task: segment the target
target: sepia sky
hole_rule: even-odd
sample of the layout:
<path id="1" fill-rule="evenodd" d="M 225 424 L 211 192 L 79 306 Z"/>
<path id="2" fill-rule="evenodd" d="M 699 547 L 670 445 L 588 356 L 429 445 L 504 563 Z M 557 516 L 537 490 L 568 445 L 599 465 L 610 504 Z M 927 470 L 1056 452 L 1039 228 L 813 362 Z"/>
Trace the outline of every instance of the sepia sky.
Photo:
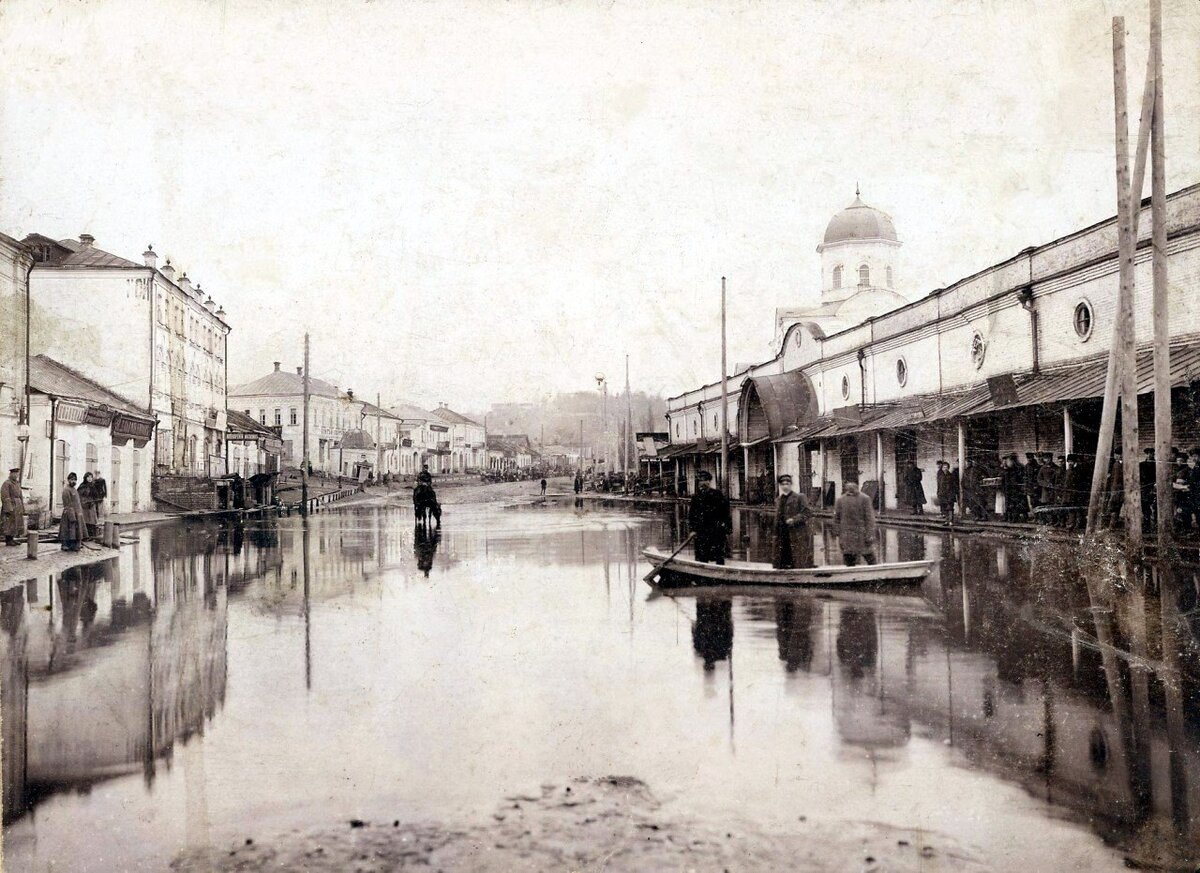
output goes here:
<path id="1" fill-rule="evenodd" d="M 229 312 L 231 384 L 300 363 L 304 330 L 313 331 L 313 371 L 361 394 L 478 409 L 490 402 L 593 387 L 597 370 L 623 385 L 623 355 L 630 353 L 634 387 L 673 393 L 719 376 L 719 276 L 730 277 L 730 362 L 771 358 L 773 309 L 813 301 L 819 289 L 818 243 L 828 218 L 851 201 L 858 181 L 865 201 L 892 214 L 903 244 L 896 285 L 909 299 L 1115 212 L 1110 17 L 1127 14 L 1134 123 L 1144 74 L 1148 22 L 1145 2 L 651 2 L 354 2 L 350 0 L 82 0 L 4 0 L 0 5 L 0 232 L 96 237 L 98 246 L 137 261 L 148 242 L 205 287 Z M 1165 0 L 1167 179 L 1171 191 L 1200 179 L 1200 3 Z"/>

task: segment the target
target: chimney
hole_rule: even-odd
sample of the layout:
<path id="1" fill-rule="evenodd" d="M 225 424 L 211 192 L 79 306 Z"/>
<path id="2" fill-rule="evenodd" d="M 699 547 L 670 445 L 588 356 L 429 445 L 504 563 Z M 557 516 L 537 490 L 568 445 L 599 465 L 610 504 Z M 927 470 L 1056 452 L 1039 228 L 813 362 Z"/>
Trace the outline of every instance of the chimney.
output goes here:
<path id="1" fill-rule="evenodd" d="M 226 312 L 222 306 L 217 309 L 216 315 L 219 319 L 224 320 L 226 316 Z"/>
<path id="2" fill-rule="evenodd" d="M 182 290 L 190 295 L 192 292 L 192 287 L 191 282 L 185 271 L 180 277 L 177 283 Z"/>
<path id="3" fill-rule="evenodd" d="M 216 307 L 214 299 L 209 295 L 204 295 L 206 298 L 203 305 L 210 311 L 214 311 Z M 198 297 L 202 295 L 199 286 L 198 285 L 197 290 Z"/>
<path id="4" fill-rule="evenodd" d="M 303 375 L 303 368 L 302 366 L 298 366 L 297 365 L 296 370 L 297 375 Z"/>
<path id="5" fill-rule="evenodd" d="M 152 243 L 143 254 L 144 264 L 151 269 L 155 269 L 157 265 L 157 255 L 153 250 Z"/>
<path id="6" fill-rule="evenodd" d="M 354 401 L 354 394 L 353 389 L 347 387 L 347 396 L 350 401 Z"/>
<path id="7" fill-rule="evenodd" d="M 82 248 L 87 249 L 92 248 L 95 241 L 94 236 L 85 233 L 81 233 L 79 238 Z"/>
<path id="8" fill-rule="evenodd" d="M 164 265 L 160 271 L 165 275 L 167 279 L 173 281 L 175 275 L 175 271 L 168 256 Z"/>
<path id="9" fill-rule="evenodd" d="M 279 372 L 281 367 L 281 362 L 279 361 L 275 361 L 274 364 L 274 370 L 275 372 Z"/>

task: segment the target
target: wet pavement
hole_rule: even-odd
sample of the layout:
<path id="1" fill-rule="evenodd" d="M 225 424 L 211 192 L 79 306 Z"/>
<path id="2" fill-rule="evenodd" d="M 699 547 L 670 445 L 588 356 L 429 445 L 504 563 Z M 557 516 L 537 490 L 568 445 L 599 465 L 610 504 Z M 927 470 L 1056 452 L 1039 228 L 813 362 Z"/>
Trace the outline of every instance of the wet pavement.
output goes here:
<path id="1" fill-rule="evenodd" d="M 795 840 L 806 826 L 836 832 L 863 826 L 924 836 L 931 854 L 948 846 L 981 867 L 1002 870 L 1118 870 L 1132 863 L 1194 870 L 1200 853 L 1200 666 L 1195 576 L 1190 570 L 1114 581 L 1106 553 L 1082 557 L 1063 543 L 1011 544 L 883 528 L 881 545 L 889 560 L 940 559 L 938 570 L 920 587 L 885 591 L 655 591 L 643 583 L 642 546 L 669 544 L 685 533 L 678 508 L 635 509 L 564 500 L 513 506 L 455 506 L 438 537 L 416 529 L 408 506 L 356 506 L 300 518 L 267 519 L 242 528 L 202 522 L 144 530 L 115 560 L 38 577 L 0 593 L 6 871 L 162 869 L 183 852 L 273 840 L 296 829 L 349 821 L 421 823 L 491 821 L 502 798 L 618 775 L 653 794 L 655 814 L 715 832 L 749 825 Z M 746 513 L 735 531 L 738 550 L 760 560 L 769 548 L 769 522 Z M 833 542 L 824 528 L 817 536 L 818 563 Z"/>

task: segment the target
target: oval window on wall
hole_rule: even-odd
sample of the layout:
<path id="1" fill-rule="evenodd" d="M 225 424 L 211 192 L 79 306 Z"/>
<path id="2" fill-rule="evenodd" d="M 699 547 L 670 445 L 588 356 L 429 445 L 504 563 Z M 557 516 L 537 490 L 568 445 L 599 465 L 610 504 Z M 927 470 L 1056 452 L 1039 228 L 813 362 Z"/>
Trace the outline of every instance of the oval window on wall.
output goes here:
<path id="1" fill-rule="evenodd" d="M 793 333 L 793 343 L 796 348 L 800 348 L 802 344 L 802 331 L 798 329 Z"/>
<path id="2" fill-rule="evenodd" d="M 981 368 L 984 362 L 987 347 L 986 342 L 980 333 L 976 332 L 973 337 L 971 344 L 971 359 L 977 369 Z"/>
<path id="3" fill-rule="evenodd" d="M 1085 299 L 1076 304 L 1073 314 L 1073 326 L 1076 334 L 1081 340 L 1086 342 L 1090 337 L 1093 329 L 1094 319 L 1092 307 L 1089 301 Z"/>
<path id="4" fill-rule="evenodd" d="M 848 377 L 844 375 L 841 382 L 841 392 L 843 399 L 849 399 L 850 393 L 850 385 Z"/>
<path id="5" fill-rule="evenodd" d="M 899 385 L 902 387 L 906 385 L 908 372 L 906 361 L 903 357 L 897 358 L 896 367 L 896 377 Z"/>

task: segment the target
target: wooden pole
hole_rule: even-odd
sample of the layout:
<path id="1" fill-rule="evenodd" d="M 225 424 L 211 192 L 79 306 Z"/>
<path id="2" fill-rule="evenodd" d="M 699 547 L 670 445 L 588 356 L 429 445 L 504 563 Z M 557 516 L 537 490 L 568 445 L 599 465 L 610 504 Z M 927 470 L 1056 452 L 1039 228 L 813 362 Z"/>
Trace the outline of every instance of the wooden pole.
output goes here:
<path id="1" fill-rule="evenodd" d="M 377 461 L 375 473 L 376 484 L 379 484 L 383 474 L 382 455 L 383 455 L 381 435 L 381 396 L 377 392 L 376 413 L 376 433 L 375 437 L 377 445 Z"/>
<path id="2" fill-rule="evenodd" d="M 301 479 L 301 515 L 308 515 L 308 484 L 309 450 L 310 394 L 310 335 L 306 332 L 304 339 L 304 360 L 302 380 L 303 384 L 303 420 L 302 443 Z"/>
<path id="3" fill-rule="evenodd" d="M 1163 74 L 1162 61 L 1162 0 L 1150 0 L 1150 48 L 1154 88 L 1152 124 L 1151 183 L 1154 368 L 1155 489 L 1158 513 L 1157 536 L 1160 549 L 1167 549 L 1171 538 L 1173 517 L 1173 496 L 1169 458 L 1172 441 L 1172 407 L 1170 369 L 1170 347 L 1167 250 L 1165 157 Z"/>
<path id="4" fill-rule="evenodd" d="M 1114 18 L 1114 69 L 1117 105 L 1117 174 L 1119 194 L 1123 202 L 1123 218 L 1117 218 L 1123 240 L 1119 246 L 1119 268 L 1120 286 L 1119 301 L 1121 351 L 1120 386 L 1123 457 L 1124 507 L 1126 541 L 1132 546 L 1140 545 L 1142 540 L 1140 486 L 1137 474 L 1137 458 L 1139 447 L 1137 393 L 1136 344 L 1134 303 L 1136 238 L 1135 216 L 1140 209 L 1140 192 L 1132 188 L 1129 163 L 1124 21 Z"/>
<path id="5" fill-rule="evenodd" d="M 629 360 L 629 354 L 625 355 L 625 369 L 626 381 L 625 385 L 626 403 L 626 441 L 625 445 L 626 455 L 626 490 L 628 487 L 629 473 L 633 466 L 634 450 L 634 436 L 632 428 L 632 415 Z"/>
<path id="6" fill-rule="evenodd" d="M 728 479 L 728 430 L 727 425 L 728 403 L 728 392 L 726 326 L 727 322 L 726 309 L 726 278 L 722 276 L 721 283 L 721 405 L 720 416 L 721 438 L 721 485 L 724 495 L 728 498 L 730 494 Z"/>
<path id="7" fill-rule="evenodd" d="M 1145 157 L 1149 123 L 1144 105 L 1142 117 L 1145 126 L 1140 131 L 1134 178 L 1130 179 L 1128 144 L 1128 125 L 1124 19 L 1113 17 L 1114 86 L 1114 111 L 1116 148 L 1120 286 L 1106 379 L 1104 398 L 1087 515 L 1087 532 L 1093 532 L 1097 526 L 1112 449 L 1118 403 L 1131 407 L 1131 414 L 1122 416 L 1122 434 L 1127 466 L 1136 467 L 1137 431 L 1136 398 L 1136 353 L 1133 325 L 1134 258 L 1141 189 L 1144 183 Z M 1129 483 L 1138 481 L 1130 469 L 1125 471 L 1127 524 L 1132 529 L 1136 512 L 1137 533 L 1133 533 L 1134 542 L 1140 542 L 1140 491 L 1131 499 Z M 1143 96 L 1144 102 L 1154 83 L 1149 82 Z M 1130 372 L 1124 373 L 1126 362 Z"/>

